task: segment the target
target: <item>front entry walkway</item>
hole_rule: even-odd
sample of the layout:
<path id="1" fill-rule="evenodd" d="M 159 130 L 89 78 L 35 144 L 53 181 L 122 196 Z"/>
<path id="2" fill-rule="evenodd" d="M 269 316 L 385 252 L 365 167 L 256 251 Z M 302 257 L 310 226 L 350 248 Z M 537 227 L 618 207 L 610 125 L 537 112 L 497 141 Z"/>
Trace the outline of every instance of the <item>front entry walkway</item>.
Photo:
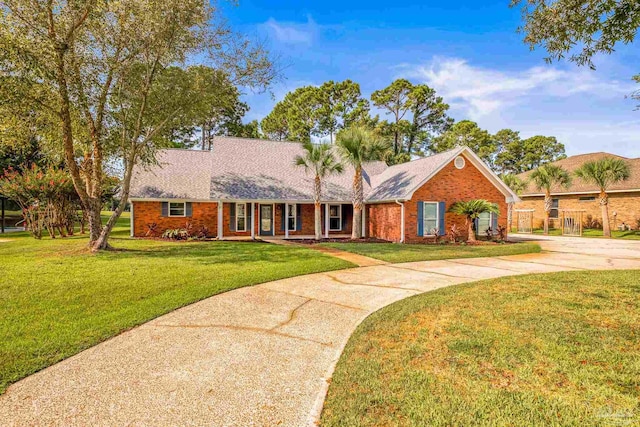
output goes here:
<path id="1" fill-rule="evenodd" d="M 168 314 L 107 341 L 12 385 L 0 399 L 0 419 L 3 425 L 77 425 L 137 425 L 294 426 L 313 425 L 319 415 L 333 368 L 354 328 L 369 314 L 386 305 L 404 298 L 443 287 L 484 279 L 521 274 L 590 269 L 640 269 L 640 254 L 636 242 L 605 256 L 573 251 L 570 244 L 562 251 L 554 240 L 548 246 L 554 252 L 504 257 L 422 262 L 364 267 L 292 278 L 227 292 Z M 579 239 L 586 246 L 593 239 Z"/>

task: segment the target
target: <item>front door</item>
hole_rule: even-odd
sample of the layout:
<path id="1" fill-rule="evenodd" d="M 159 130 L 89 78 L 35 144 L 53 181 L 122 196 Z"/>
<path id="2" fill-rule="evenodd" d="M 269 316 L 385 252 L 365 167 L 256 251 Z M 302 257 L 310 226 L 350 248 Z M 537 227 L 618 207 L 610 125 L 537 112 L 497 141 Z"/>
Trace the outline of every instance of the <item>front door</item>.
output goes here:
<path id="1" fill-rule="evenodd" d="M 259 235 L 274 236 L 273 227 L 273 220 L 274 218 L 273 205 L 260 205 L 260 226 Z"/>

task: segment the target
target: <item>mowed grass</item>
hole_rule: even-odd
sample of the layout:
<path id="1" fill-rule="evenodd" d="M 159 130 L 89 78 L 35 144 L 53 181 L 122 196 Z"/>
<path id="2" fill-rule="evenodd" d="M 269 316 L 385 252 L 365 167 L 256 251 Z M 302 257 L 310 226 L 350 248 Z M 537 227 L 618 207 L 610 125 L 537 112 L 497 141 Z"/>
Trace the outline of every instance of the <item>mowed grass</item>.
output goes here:
<path id="1" fill-rule="evenodd" d="M 612 238 L 617 239 L 640 240 L 640 230 L 630 230 L 624 231 L 616 230 L 612 230 Z M 603 237 L 603 231 L 598 229 L 584 229 L 582 237 Z M 556 236 L 562 236 L 562 229 L 549 229 L 549 235 Z M 535 234 L 544 234 L 544 229 L 534 229 L 533 232 Z"/>
<path id="2" fill-rule="evenodd" d="M 351 338 L 339 362 L 332 380 L 322 416 L 322 426 L 573 426 L 640 425 L 640 284 L 638 271 L 595 272 L 591 271 L 509 277 L 446 288 L 400 301 L 373 314 L 364 321 Z"/>
<path id="3" fill-rule="evenodd" d="M 0 243 L 0 394 L 11 383 L 96 344 L 125 330 L 180 307 L 219 293 L 240 287 L 303 274 L 352 267 L 350 263 L 308 249 L 249 242 L 191 242 L 179 243 L 128 239 L 128 218 L 122 218 L 111 242 L 118 251 L 93 254 L 87 253 L 85 237 L 36 241 L 26 233 L 12 233 L 5 236 L 10 242 Z"/>
<path id="4" fill-rule="evenodd" d="M 410 244 L 370 243 L 338 242 L 334 243 L 323 243 L 319 245 L 350 252 L 393 263 L 462 258 L 489 257 L 524 254 L 529 253 L 537 253 L 541 250 L 539 245 L 534 243 L 524 243 L 460 246 L 456 245 Z"/>

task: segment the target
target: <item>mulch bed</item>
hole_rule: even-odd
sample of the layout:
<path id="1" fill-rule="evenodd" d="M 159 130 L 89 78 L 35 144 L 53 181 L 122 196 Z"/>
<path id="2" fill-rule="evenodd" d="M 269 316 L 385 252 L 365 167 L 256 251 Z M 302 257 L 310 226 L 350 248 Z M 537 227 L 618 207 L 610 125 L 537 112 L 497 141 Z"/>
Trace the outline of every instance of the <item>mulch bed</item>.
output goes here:
<path id="1" fill-rule="evenodd" d="M 329 238 L 325 239 L 318 240 L 310 239 L 292 239 L 295 243 L 306 244 L 311 245 L 321 243 L 392 243 L 392 242 L 385 240 L 373 238 L 349 239 L 351 238 Z"/>

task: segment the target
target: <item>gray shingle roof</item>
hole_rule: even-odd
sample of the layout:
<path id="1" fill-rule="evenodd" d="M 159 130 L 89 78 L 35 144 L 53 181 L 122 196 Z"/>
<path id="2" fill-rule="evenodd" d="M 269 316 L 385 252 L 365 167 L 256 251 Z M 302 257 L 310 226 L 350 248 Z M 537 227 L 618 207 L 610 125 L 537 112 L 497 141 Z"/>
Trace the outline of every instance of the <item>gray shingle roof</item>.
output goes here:
<path id="1" fill-rule="evenodd" d="M 209 151 L 172 149 L 160 151 L 157 156 L 158 165 L 145 168 L 138 166 L 134 169 L 130 193 L 132 198 L 159 198 L 205 200 L 210 198 L 210 182 L 212 162 L 213 158 Z"/>
<path id="2" fill-rule="evenodd" d="M 313 197 L 313 176 L 307 175 L 304 168 L 294 166 L 294 158 L 305 151 L 299 143 L 225 137 L 216 137 L 211 151 L 169 149 L 161 151 L 158 156 L 158 166 L 144 168 L 138 167 L 134 172 L 131 189 L 131 198 L 167 198 L 201 200 L 246 200 L 311 201 Z M 463 149 L 457 149 L 429 157 L 389 167 L 382 162 L 371 162 L 364 167 L 364 191 L 367 201 L 378 201 L 410 198 L 411 193 L 425 180 L 455 157 Z M 323 199 L 330 201 L 351 201 L 353 168 L 346 166 L 344 173 L 326 178 L 323 184 Z"/>

